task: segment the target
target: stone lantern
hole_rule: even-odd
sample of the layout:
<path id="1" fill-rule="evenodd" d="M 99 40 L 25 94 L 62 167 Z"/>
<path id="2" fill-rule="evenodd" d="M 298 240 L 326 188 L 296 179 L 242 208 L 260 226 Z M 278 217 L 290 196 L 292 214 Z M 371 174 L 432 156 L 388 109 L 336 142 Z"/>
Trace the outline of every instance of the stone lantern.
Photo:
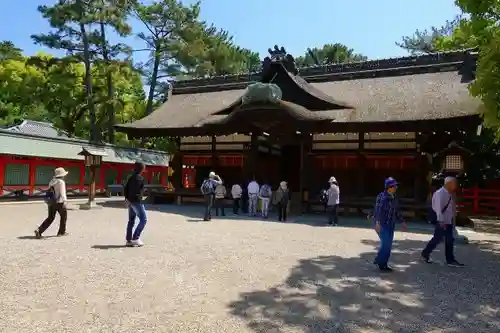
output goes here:
<path id="1" fill-rule="evenodd" d="M 101 166 L 103 157 L 107 156 L 106 152 L 102 148 L 98 147 L 82 147 L 82 151 L 77 155 L 84 156 L 85 166 L 89 169 L 91 178 L 90 182 L 88 186 L 88 200 L 87 204 L 81 206 L 81 209 L 90 209 L 96 207 L 95 202 L 96 186 L 95 182 L 96 176 L 96 169 Z"/>
<path id="2" fill-rule="evenodd" d="M 453 142 L 448 145 L 448 147 L 436 153 L 435 156 L 436 161 L 439 163 L 439 170 L 445 177 L 448 176 L 459 177 L 465 174 L 467 162 L 472 154 L 473 153 L 463 147 L 462 147 L 455 142 Z"/>

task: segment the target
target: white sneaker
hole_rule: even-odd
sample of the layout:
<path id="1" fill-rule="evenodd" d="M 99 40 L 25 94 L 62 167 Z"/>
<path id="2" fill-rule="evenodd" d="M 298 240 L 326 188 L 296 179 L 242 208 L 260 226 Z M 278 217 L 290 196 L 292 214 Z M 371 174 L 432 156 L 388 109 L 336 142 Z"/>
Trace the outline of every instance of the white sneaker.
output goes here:
<path id="1" fill-rule="evenodd" d="M 144 245 L 142 241 L 139 239 L 137 240 L 132 240 L 131 242 L 132 246 L 137 247 L 142 247 Z"/>
<path id="2" fill-rule="evenodd" d="M 131 242 L 133 241 L 126 241 L 126 242 L 125 246 L 128 247 L 132 247 L 135 245 Z"/>

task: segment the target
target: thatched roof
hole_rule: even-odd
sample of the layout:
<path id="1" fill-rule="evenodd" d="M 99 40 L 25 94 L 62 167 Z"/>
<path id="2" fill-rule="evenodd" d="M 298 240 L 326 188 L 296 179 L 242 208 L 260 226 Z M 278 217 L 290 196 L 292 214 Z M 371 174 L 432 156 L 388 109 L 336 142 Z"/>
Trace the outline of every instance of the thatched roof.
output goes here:
<path id="1" fill-rule="evenodd" d="M 479 101 L 470 97 L 466 84 L 461 83 L 461 75 L 456 71 L 360 79 L 318 83 L 310 84 L 316 89 L 327 95 L 332 96 L 354 107 L 355 109 L 320 111 L 314 111 L 322 114 L 321 118 L 329 117 L 333 123 L 370 123 L 412 121 L 444 119 L 476 115 Z M 241 97 L 245 90 L 240 89 L 206 93 L 173 95 L 171 99 L 150 115 L 133 123 L 119 126 L 121 130 L 130 134 L 151 130 L 159 135 L 167 135 L 175 129 L 192 128 L 201 128 L 204 124 L 220 121 L 224 116 L 214 114 L 231 105 Z"/>

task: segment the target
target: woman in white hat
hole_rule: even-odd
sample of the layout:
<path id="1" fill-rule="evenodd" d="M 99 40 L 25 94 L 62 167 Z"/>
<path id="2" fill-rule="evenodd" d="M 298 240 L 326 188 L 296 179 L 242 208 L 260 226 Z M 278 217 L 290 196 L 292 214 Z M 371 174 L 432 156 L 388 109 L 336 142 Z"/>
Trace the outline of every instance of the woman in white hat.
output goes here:
<path id="1" fill-rule="evenodd" d="M 338 209 L 340 194 L 339 187 L 336 178 L 332 176 L 329 180 L 329 184 L 330 186 L 326 193 L 327 201 L 326 201 L 328 216 L 328 224 L 338 226 Z"/>
<path id="2" fill-rule="evenodd" d="M 67 235 L 66 231 L 67 213 L 66 205 L 67 201 L 66 186 L 64 178 L 68 173 L 64 168 L 60 167 L 54 170 L 54 176 L 49 185 L 49 189 L 46 194 L 45 198 L 48 206 L 48 216 L 38 228 L 34 231 L 36 238 L 41 238 L 43 233 L 54 221 L 57 213 L 60 215 L 60 224 L 57 236 L 62 236 Z"/>

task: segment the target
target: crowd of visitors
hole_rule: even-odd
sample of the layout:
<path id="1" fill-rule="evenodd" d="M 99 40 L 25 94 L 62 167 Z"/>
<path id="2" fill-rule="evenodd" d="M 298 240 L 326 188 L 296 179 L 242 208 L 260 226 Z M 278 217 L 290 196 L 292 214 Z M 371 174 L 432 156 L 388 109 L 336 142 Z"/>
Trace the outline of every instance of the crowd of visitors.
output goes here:
<path id="1" fill-rule="evenodd" d="M 433 251 L 444 239 L 446 261 L 449 266 L 458 267 L 464 266 L 454 258 L 454 229 L 456 213 L 456 204 L 454 194 L 457 188 L 457 180 L 452 177 L 445 177 L 444 185 L 433 194 L 429 220 L 434 226 L 434 233 L 432 238 L 420 254 L 425 263 L 432 263 L 430 256 Z M 232 208 L 234 214 L 246 213 L 251 217 L 256 217 L 259 211 L 263 219 L 268 219 L 270 208 L 275 205 L 279 221 L 286 221 L 291 195 L 286 181 L 281 181 L 274 192 L 271 185 L 264 181 L 261 186 L 256 179 L 252 179 L 246 187 L 234 183 L 231 188 Z M 396 223 L 401 223 L 403 231 L 406 231 L 406 224 L 402 215 L 396 193 L 399 185 L 395 178 L 390 177 L 385 180 L 384 189 L 377 197 L 372 217 L 374 228 L 380 239 L 380 247 L 374 262 L 381 271 L 388 272 L 392 271 L 388 264 L 391 253 Z M 145 168 L 145 164 L 137 162 L 133 173 L 128 179 L 124 188 L 125 201 L 128 207 L 128 221 L 126 229 L 126 246 L 133 247 L 144 246 L 140 238 L 147 222 L 147 214 L 142 201 L 145 181 L 143 175 Z M 67 206 L 66 184 L 63 178 L 69 173 L 62 168 L 56 168 L 45 197 L 48 208 L 48 216 L 38 228 L 34 231 L 36 238 L 42 238 L 42 234 L 55 220 L 56 214 L 60 214 L 60 224 L 57 236 L 66 236 Z M 205 204 L 204 221 L 210 221 L 212 217 L 212 208 L 216 209 L 216 216 L 225 216 L 225 200 L 229 197 L 222 179 L 214 172 L 210 172 L 208 178 L 203 181 L 201 188 Z M 323 203 L 327 212 L 328 224 L 334 226 L 338 225 L 338 206 L 340 202 L 340 188 L 336 178 L 332 176 L 328 182 L 328 189 L 321 192 L 320 199 Z M 137 217 L 140 222 L 135 226 Z"/>

